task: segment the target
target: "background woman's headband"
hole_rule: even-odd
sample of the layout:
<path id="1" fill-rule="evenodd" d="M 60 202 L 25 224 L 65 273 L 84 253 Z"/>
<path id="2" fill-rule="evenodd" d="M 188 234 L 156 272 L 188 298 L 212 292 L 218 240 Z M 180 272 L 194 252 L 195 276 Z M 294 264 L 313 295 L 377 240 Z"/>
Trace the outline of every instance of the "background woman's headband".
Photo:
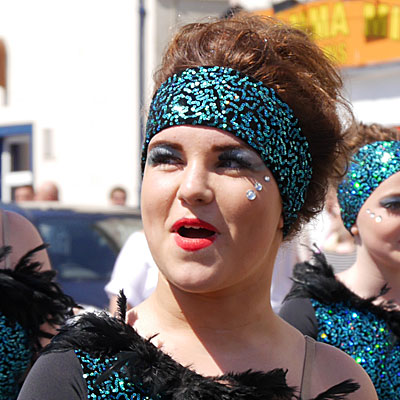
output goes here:
<path id="1" fill-rule="evenodd" d="M 157 91 L 150 106 L 146 130 L 146 136 L 142 151 L 142 169 L 146 162 L 148 144 L 154 135 L 169 127 L 180 125 L 199 125 L 217 128 L 231 133 L 244 141 L 258 153 L 275 178 L 282 197 L 284 221 L 283 235 L 287 235 L 305 201 L 306 192 L 312 176 L 311 157 L 308 143 L 302 133 L 292 109 L 280 99 L 273 89 L 266 87 L 263 83 L 230 68 L 214 66 L 190 68 L 168 78 Z"/>
<path id="2" fill-rule="evenodd" d="M 346 176 L 339 186 L 337 194 L 341 210 L 341 215 L 345 226 L 349 231 L 356 221 L 359 212 L 363 204 L 377 187 L 385 180 L 394 174 L 400 171 L 400 141 L 381 141 L 366 145 L 360 149 L 353 158 Z"/>

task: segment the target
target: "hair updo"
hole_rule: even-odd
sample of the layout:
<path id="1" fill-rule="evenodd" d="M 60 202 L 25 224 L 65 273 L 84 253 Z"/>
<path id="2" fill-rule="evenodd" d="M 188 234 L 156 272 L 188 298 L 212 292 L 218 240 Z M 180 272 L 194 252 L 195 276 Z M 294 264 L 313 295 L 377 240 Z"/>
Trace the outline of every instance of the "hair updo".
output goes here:
<path id="1" fill-rule="evenodd" d="M 203 66 L 214 66 L 229 67 L 261 81 L 267 86 L 274 89 L 283 100 L 293 109 L 303 133 L 309 143 L 312 160 L 313 175 L 307 191 L 306 200 L 290 233 L 294 234 L 306 222 L 322 209 L 329 181 L 341 178 L 345 171 L 348 153 L 344 138 L 339 108 L 352 119 L 352 115 L 346 102 L 341 95 L 342 81 L 333 63 L 304 32 L 272 19 L 245 13 L 240 13 L 228 19 L 189 24 L 182 27 L 171 41 L 163 57 L 160 69 L 155 73 L 155 92 L 167 78 L 188 68 Z"/>

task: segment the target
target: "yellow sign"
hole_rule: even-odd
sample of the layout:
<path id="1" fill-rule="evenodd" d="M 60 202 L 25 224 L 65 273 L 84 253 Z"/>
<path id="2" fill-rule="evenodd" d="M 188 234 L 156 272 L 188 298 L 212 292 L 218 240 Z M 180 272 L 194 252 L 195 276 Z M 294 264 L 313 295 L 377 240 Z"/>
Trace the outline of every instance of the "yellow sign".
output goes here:
<path id="1" fill-rule="evenodd" d="M 339 1 L 330 0 L 326 1 L 307 2 L 274 14 L 270 9 L 258 13 L 272 16 L 298 27 L 310 33 L 319 46 L 337 61 L 341 66 L 355 66 L 394 61 L 400 61 L 400 0 L 364 1 L 355 0 Z"/>

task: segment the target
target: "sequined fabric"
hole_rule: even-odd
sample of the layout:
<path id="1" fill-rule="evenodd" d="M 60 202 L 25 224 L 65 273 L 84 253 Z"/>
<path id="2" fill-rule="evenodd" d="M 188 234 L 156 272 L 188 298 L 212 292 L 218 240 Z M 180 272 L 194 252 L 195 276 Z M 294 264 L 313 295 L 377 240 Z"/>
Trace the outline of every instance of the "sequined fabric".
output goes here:
<path id="1" fill-rule="evenodd" d="M 129 381 L 127 377 L 122 375 L 121 372 L 116 371 L 106 380 L 99 384 L 95 384 L 96 380 L 108 369 L 110 368 L 117 359 L 116 357 L 102 358 L 94 357 L 86 353 L 79 350 L 74 350 L 81 364 L 83 372 L 83 377 L 86 383 L 88 392 L 88 399 L 94 399 L 98 400 L 102 399 L 113 400 L 151 400 L 151 398 L 145 395 L 142 390 Z"/>
<path id="2" fill-rule="evenodd" d="M 376 188 L 385 180 L 394 174 L 400 171 L 400 141 L 379 141 L 362 147 L 354 157 L 347 174 L 345 178 L 338 187 L 338 198 L 341 210 L 341 215 L 345 226 L 349 231 L 356 221 L 358 213 L 364 203 Z"/>
<path id="3" fill-rule="evenodd" d="M 318 331 L 318 341 L 330 344 L 344 351 L 351 356 L 366 370 L 375 386 L 378 396 L 380 400 L 392 400 L 400 398 L 400 344 L 394 340 L 394 336 L 388 327 L 386 322 L 370 311 L 356 309 L 348 303 L 333 303 L 329 305 L 324 304 L 314 299 L 311 300 L 319 326 Z"/>
<path id="4" fill-rule="evenodd" d="M 22 379 L 30 363 L 32 355 L 32 351 L 29 347 L 27 334 L 20 324 L 16 323 L 11 323 L 4 315 L 0 313 L 0 396 L 0 400 L 12 400 L 17 398 L 19 392 Z"/>
<path id="5" fill-rule="evenodd" d="M 142 169 L 146 161 L 148 144 L 154 135 L 169 127 L 181 125 L 199 125 L 217 128 L 231 133 L 244 141 L 256 151 L 273 174 L 279 188 L 283 203 L 284 223 L 283 234 L 287 235 L 293 222 L 297 219 L 297 214 L 304 204 L 306 192 L 312 176 L 311 157 L 307 140 L 302 133 L 292 109 L 280 99 L 273 89 L 266 87 L 263 83 L 230 68 L 213 66 L 187 69 L 167 79 L 156 93 L 151 103 L 142 153 Z"/>

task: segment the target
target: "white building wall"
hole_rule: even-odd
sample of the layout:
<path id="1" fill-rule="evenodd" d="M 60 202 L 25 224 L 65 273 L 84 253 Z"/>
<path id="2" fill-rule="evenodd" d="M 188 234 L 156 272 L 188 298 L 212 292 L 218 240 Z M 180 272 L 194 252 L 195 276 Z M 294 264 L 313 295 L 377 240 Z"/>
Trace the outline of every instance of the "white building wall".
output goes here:
<path id="1" fill-rule="evenodd" d="M 373 65 L 360 68 L 344 69 L 343 74 L 345 86 L 345 94 L 352 104 L 354 113 L 358 120 L 365 123 L 378 123 L 389 126 L 400 126 L 400 63 L 385 63 L 387 64 Z"/>
<path id="2" fill-rule="evenodd" d="M 1 125 L 31 120 L 34 125 L 34 183 L 38 184 L 45 180 L 54 180 L 60 184 L 63 201 L 73 203 L 105 203 L 108 189 L 115 184 L 127 186 L 130 196 L 130 202 L 135 204 L 138 183 L 137 104 L 137 42 L 138 13 L 134 1 L 120 0 L 113 2 L 106 0 L 72 0 L 65 2 L 50 0 L 1 0 L 0 5 L 0 35 L 8 47 L 8 111 L 15 115 L 11 122 L 3 112 L 0 118 Z M 52 137 L 53 149 L 53 159 L 44 159 L 43 129 L 47 129 L 46 137 Z"/>
<path id="3" fill-rule="evenodd" d="M 0 126 L 27 123 L 33 123 L 33 176 L 35 186 L 46 180 L 53 180 L 60 185 L 62 202 L 103 205 L 107 203 L 109 190 L 116 184 L 128 189 L 128 204 L 138 206 L 140 182 L 139 157 L 140 146 L 139 119 L 139 0 L 72 0 L 65 2 L 58 0 L 0 0 L 0 36 L 6 44 L 8 51 L 8 105 L 0 108 Z M 174 30 L 175 25 L 211 15 L 216 16 L 228 8 L 230 1 L 144 0 L 146 29 L 145 40 L 145 100 L 149 100 L 152 87 L 151 77 L 162 51 Z"/>

